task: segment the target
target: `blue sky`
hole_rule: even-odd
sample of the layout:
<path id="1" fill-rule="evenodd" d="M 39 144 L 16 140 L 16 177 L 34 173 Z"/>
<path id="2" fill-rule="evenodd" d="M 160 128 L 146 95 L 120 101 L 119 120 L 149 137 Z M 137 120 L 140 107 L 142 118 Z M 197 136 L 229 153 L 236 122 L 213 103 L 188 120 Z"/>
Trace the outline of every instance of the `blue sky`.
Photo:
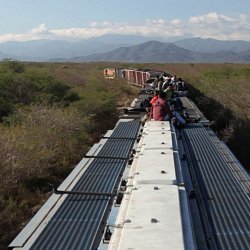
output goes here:
<path id="1" fill-rule="evenodd" d="M 149 36 L 161 36 L 168 39 L 199 36 L 205 38 L 212 38 L 224 40 L 234 40 L 238 39 L 250 41 L 250 0 L 138 0 L 111 0 L 107 1 L 101 0 L 0 0 L 0 43 L 11 40 L 20 41 L 30 40 L 43 38 L 48 39 L 82 39 L 109 33 L 127 34 Z"/>

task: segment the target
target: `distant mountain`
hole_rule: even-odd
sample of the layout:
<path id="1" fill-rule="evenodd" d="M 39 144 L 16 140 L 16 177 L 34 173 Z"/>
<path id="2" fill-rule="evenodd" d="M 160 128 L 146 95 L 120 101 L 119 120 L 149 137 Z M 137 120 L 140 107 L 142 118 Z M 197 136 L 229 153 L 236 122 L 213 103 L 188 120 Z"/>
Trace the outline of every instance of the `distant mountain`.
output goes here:
<path id="1" fill-rule="evenodd" d="M 110 51 L 114 49 L 119 48 L 125 46 L 129 46 L 142 43 L 153 39 L 139 36 L 123 35 L 115 35 L 109 34 L 98 37 L 95 37 L 83 40 L 77 41 L 55 40 L 47 40 L 45 39 L 28 41 L 24 42 L 7 42 L 0 44 L 0 50 L 4 53 L 14 55 L 14 58 L 19 58 L 20 60 L 43 61 L 51 60 L 51 58 L 64 58 L 66 59 L 79 56 L 83 56 L 90 55 L 94 53 L 100 53 Z"/>
<path id="2" fill-rule="evenodd" d="M 191 52 L 185 49 L 180 48 L 171 43 L 163 43 L 156 41 L 150 41 L 145 43 L 133 46 L 116 49 L 106 53 L 96 54 L 90 56 L 73 58 L 73 60 L 79 61 L 83 60 L 84 61 L 111 61 L 134 62 L 160 62 L 173 61 L 171 62 L 188 61 L 193 60 L 194 55 L 195 56 L 199 57 L 199 53 L 195 52 Z"/>
<path id="3" fill-rule="evenodd" d="M 198 52 L 207 53 L 212 53 L 220 51 L 227 51 L 240 52 L 245 51 L 250 49 L 250 42 L 238 40 L 232 41 L 224 41 L 212 39 L 208 38 L 209 39 L 204 39 L 197 37 L 198 38 L 194 38 L 184 39 L 174 42 L 175 45 L 179 47 Z"/>
<path id="4" fill-rule="evenodd" d="M 102 43 L 98 42 L 85 40 L 81 41 L 74 42 L 58 40 L 32 40 L 34 41 L 18 42 L 7 42 L 0 45 L 0 50 L 5 53 L 9 54 L 10 53 L 24 60 L 44 61 L 57 57 L 68 58 L 80 55 L 87 55 L 98 52 L 104 52 L 114 48 L 120 47 L 120 44 L 116 46 L 112 47 L 111 45 L 106 45 Z"/>
<path id="5" fill-rule="evenodd" d="M 19 58 L 22 60 L 45 60 L 51 57 L 49 56 L 51 55 L 56 56 L 61 54 L 67 47 L 69 43 L 65 41 L 64 41 L 42 40 L 31 40 L 33 41 L 19 42 L 13 41 L 0 44 L 0 50 L 5 53 L 14 55 L 14 58 Z M 64 57 L 67 54 L 63 54 Z"/>
<path id="6" fill-rule="evenodd" d="M 88 56 L 71 58 L 71 61 L 76 61 L 81 62 L 86 61 L 101 62 L 99 61 L 116 62 L 132 62 L 139 63 L 143 62 L 145 63 L 149 62 L 154 63 L 162 63 L 171 62 L 175 63 L 210 62 L 250 62 L 250 60 L 246 55 L 247 51 L 245 52 L 237 53 L 230 51 L 222 51 L 215 53 L 204 53 L 188 50 L 177 46 L 172 43 L 163 43 L 156 41 L 150 41 L 145 43 L 133 46 L 128 47 L 124 47 L 110 51 L 105 53 L 95 54 Z"/>
<path id="7" fill-rule="evenodd" d="M 55 40 L 37 40 L 22 42 L 7 42 L 0 44 L 0 60 L 6 57 L 25 61 L 108 61 L 131 62 L 220 62 L 250 62 L 249 58 L 250 42 L 242 41 L 221 41 L 213 39 L 208 39 L 194 38 L 184 39 L 171 43 L 165 41 L 161 37 L 154 38 L 130 35 L 123 35 L 108 34 L 101 36 L 77 41 Z"/>
<path id="8" fill-rule="evenodd" d="M 245 62 L 246 62 L 250 63 L 250 49 L 249 49 L 245 51 L 243 51 L 234 56 L 234 60 L 237 61 L 242 62 L 240 61 Z"/>
<path id="9" fill-rule="evenodd" d="M 140 43 L 144 43 L 149 41 L 156 40 L 162 42 L 166 42 L 166 40 L 160 37 L 147 37 L 132 35 L 111 34 L 110 34 L 107 34 L 97 37 L 90 38 L 87 40 L 92 41 L 96 41 L 107 44 L 124 44 L 124 46 L 140 44 Z"/>
<path id="10" fill-rule="evenodd" d="M 14 58 L 9 55 L 4 53 L 3 53 L 0 51 L 0 60 L 1 60 L 9 58 Z"/>

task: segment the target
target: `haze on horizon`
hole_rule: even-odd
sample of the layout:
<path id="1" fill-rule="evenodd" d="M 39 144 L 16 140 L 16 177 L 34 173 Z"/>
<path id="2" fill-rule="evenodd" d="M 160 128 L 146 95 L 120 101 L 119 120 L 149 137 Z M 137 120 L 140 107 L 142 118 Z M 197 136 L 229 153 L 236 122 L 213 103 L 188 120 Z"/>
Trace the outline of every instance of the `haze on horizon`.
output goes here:
<path id="1" fill-rule="evenodd" d="M 221 40 L 241 40 L 250 41 L 250 0 L 220 0 L 219 4 L 217 0 L 189 0 L 185 1 L 179 0 L 130 0 L 126 1 L 116 0 L 105 1 L 97 0 L 74 0 L 70 1 L 66 0 L 21 0 L 0 0 L 0 43 L 8 41 L 25 41 L 41 39 L 79 40 L 111 33 L 116 34 L 137 35 L 149 37 L 161 37 L 167 40 L 175 40 L 194 37 L 211 38 Z"/>

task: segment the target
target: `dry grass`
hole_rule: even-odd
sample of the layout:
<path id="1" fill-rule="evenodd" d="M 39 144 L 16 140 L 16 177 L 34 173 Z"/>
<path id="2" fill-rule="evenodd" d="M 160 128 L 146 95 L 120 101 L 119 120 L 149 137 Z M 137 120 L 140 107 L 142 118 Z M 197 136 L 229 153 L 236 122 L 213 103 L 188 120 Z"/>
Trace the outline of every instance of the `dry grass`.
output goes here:
<path id="1" fill-rule="evenodd" d="M 1 188 L 12 188 L 21 181 L 33 179 L 42 179 L 50 177 L 52 171 L 56 175 L 59 175 L 73 160 L 81 158 L 75 153 L 79 151 L 78 147 L 82 147 L 81 152 L 86 151 L 87 132 L 86 128 L 90 127 L 90 121 L 77 113 L 77 111 L 72 109 L 62 109 L 54 107 L 36 106 L 31 106 L 25 110 L 19 110 L 17 116 L 21 121 L 8 127 L 2 125 L 0 128 L 0 150 L 1 154 L 0 158 L 1 166 Z"/>

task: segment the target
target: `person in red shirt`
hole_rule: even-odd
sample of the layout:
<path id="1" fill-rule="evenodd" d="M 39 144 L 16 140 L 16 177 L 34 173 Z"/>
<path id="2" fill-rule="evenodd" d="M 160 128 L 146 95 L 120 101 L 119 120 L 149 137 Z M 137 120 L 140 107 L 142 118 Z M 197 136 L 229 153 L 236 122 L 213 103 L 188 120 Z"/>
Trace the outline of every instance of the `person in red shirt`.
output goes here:
<path id="1" fill-rule="evenodd" d="M 160 93 L 158 99 L 153 102 L 150 115 L 150 118 L 157 121 L 163 121 L 165 119 L 166 115 L 168 115 L 170 119 L 172 116 L 172 114 L 170 110 L 166 100 L 165 97 L 165 93 Z"/>
<path id="2" fill-rule="evenodd" d="M 155 103 L 158 98 L 159 93 L 160 92 L 156 90 L 154 93 L 154 95 L 151 100 L 150 103 L 152 106 L 154 102 Z"/>

